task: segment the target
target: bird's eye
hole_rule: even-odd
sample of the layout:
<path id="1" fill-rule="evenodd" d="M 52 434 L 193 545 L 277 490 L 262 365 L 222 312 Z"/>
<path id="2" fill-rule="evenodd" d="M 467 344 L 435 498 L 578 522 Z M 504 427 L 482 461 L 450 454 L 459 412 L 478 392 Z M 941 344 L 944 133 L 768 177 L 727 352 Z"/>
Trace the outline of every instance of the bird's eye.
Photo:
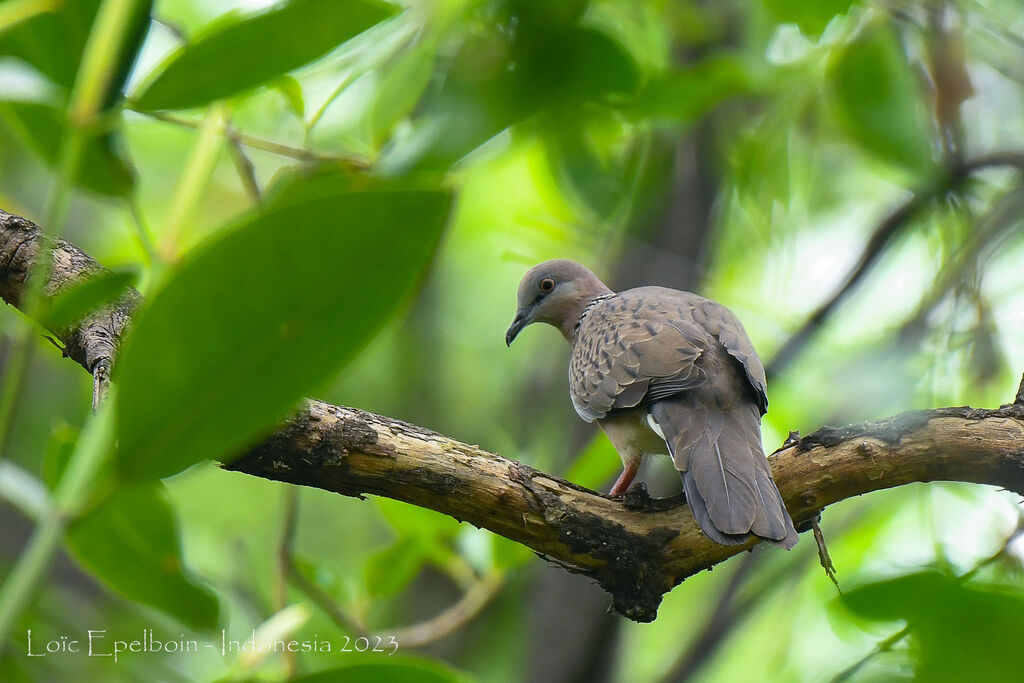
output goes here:
<path id="1" fill-rule="evenodd" d="M 539 284 L 540 290 L 545 293 L 550 293 L 555 287 L 555 282 L 552 278 L 548 277 L 541 280 Z"/>

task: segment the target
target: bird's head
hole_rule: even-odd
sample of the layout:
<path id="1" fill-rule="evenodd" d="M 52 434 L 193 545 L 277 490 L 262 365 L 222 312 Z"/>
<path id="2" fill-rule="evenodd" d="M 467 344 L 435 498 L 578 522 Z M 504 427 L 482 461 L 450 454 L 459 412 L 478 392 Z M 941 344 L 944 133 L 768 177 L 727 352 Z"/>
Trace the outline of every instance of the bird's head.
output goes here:
<path id="1" fill-rule="evenodd" d="M 585 306 L 596 297 L 612 291 L 587 268 L 573 261 L 562 259 L 557 259 L 544 262 L 532 268 L 524 276 L 518 289 L 517 309 L 514 319 L 506 334 L 506 342 L 509 346 L 524 327 L 535 322 L 547 323 L 559 328 L 567 339 L 571 339 L 572 332 Z"/>

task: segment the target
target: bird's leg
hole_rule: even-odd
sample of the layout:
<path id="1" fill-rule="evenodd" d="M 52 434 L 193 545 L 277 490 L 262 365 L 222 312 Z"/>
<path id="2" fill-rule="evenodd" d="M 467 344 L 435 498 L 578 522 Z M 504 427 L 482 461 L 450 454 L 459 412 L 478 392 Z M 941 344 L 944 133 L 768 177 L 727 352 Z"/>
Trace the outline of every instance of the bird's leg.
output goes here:
<path id="1" fill-rule="evenodd" d="M 626 492 L 636 475 L 642 458 L 633 458 L 624 463 L 623 471 L 609 492 L 608 496 L 619 496 Z"/>

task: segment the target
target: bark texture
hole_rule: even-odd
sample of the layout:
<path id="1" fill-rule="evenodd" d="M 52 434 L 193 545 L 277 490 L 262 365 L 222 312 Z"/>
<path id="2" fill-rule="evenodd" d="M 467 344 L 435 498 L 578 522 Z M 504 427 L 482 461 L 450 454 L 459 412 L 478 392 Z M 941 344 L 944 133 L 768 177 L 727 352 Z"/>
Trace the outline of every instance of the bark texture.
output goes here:
<path id="1" fill-rule="evenodd" d="M 14 306 L 19 306 L 26 283 L 42 246 L 52 249 L 52 263 L 48 279 L 42 290 L 45 296 L 52 296 L 73 284 L 106 269 L 78 248 L 61 239 L 42 241 L 40 228 L 29 220 L 0 210 L 0 298 Z M 119 300 L 109 307 L 97 311 L 65 329 L 52 331 L 64 345 L 63 353 L 93 374 L 100 368 L 107 370 L 115 357 L 119 340 L 141 300 L 140 293 L 130 288 Z"/>
<path id="2" fill-rule="evenodd" d="M 721 546 L 704 538 L 682 498 L 651 499 L 642 487 L 635 487 L 621 500 L 613 499 L 482 449 L 408 423 L 356 409 L 308 400 L 280 430 L 226 467 L 255 476 L 328 490 L 350 496 L 381 495 L 439 511 L 526 545 L 546 559 L 571 571 L 592 576 L 611 594 L 615 610 L 636 621 L 653 621 L 663 594 L 688 577 L 753 546 Z M 883 420 L 838 428 L 828 427 L 788 443 L 769 457 L 776 482 L 798 528 L 816 516 L 825 506 L 850 497 L 903 484 L 941 480 L 997 485 L 1024 495 L 1024 381 L 1015 402 L 992 410 L 958 407 L 908 412 Z M 108 310 L 90 316 L 72 329 L 53 331 L 66 346 L 65 354 L 92 372 L 99 361 L 113 359 L 119 338 L 141 299 L 132 291 Z M 29 221 L 0 211 L 0 297 L 17 306 L 28 272 L 40 248 L 40 230 Z M 43 292 L 51 293 L 102 267 L 75 247 L 59 240 L 54 243 L 53 272 Z"/>
<path id="3" fill-rule="evenodd" d="M 271 479 L 321 488 L 350 496 L 382 495 L 448 514 L 521 543 L 567 569 L 592 576 L 612 595 L 614 609 L 636 621 L 653 621 L 663 594 L 685 579 L 753 546 L 719 546 L 702 535 L 683 499 L 651 499 L 641 487 L 634 487 L 623 500 L 613 499 L 481 449 L 407 423 L 358 410 L 310 400 L 286 426 L 228 468 Z M 829 427 L 792 442 L 769 457 L 775 480 L 798 527 L 832 503 L 872 491 L 911 483 L 941 480 L 992 484 L 1024 494 L 1024 405 L 1009 404 L 995 410 L 980 410 L 964 407 L 908 412 L 887 419 L 839 428 Z"/>

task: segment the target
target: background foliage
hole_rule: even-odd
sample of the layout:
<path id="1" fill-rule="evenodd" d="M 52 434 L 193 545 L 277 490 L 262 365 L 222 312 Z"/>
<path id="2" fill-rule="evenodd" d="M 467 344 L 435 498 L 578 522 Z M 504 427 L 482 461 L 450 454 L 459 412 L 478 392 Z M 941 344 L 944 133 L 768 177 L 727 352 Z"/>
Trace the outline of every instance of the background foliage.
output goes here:
<path id="1" fill-rule="evenodd" d="M 136 283 L 148 298 L 118 365 L 112 412 L 89 419 L 91 379 L 57 353 L 27 316 L 0 306 L 0 359 L 4 405 L 0 419 L 0 575 L 10 580 L 35 523 L 44 529 L 52 506 L 75 513 L 41 589 L 11 625 L 12 641 L 0 657 L 2 680 L 287 679 L 346 666 L 353 680 L 729 680 L 1014 679 L 1024 586 L 1020 580 L 1019 500 L 1006 492 L 950 483 L 906 487 L 829 507 L 822 523 L 846 593 L 842 600 L 820 570 L 808 537 L 792 553 L 757 552 L 690 579 L 667 596 L 656 623 L 640 625 L 606 614 L 607 599 L 596 586 L 544 564 L 523 548 L 440 515 L 387 500 L 360 501 L 223 472 L 210 462 L 255 441 L 304 394 L 405 419 L 594 487 L 607 487 L 619 464 L 608 442 L 579 423 L 565 394 L 565 346 L 552 329 L 530 329 L 510 352 L 502 344 L 520 275 L 536 261 L 567 256 L 589 264 L 617 289 L 647 283 L 695 289 L 732 307 L 768 362 L 874 244 L 870 270 L 799 352 L 770 365 L 769 449 L 789 432 L 941 405 L 996 405 L 1009 399 L 1024 364 L 1024 294 L 1021 179 L 1009 168 L 992 168 L 950 183 L 962 163 L 986 152 L 1019 149 L 1024 135 L 1024 10 L 1012 0 L 855 1 L 409 0 L 400 5 L 368 0 L 217 1 L 7 0 L 0 2 L 0 207 L 62 234 L 117 272 L 37 311 L 39 320 L 64 321 Z M 136 639 L 142 631 L 219 643 L 220 636 L 340 640 L 359 633 L 399 634 L 399 654 L 140 655 L 106 659 L 24 657 L 27 630 L 47 638 L 90 628 Z M 877 224 L 917 192 L 921 206 L 885 240 L 870 240 Z M 674 494 L 678 479 L 656 462 L 643 472 L 653 491 Z M 449 622 L 428 621 L 454 604 L 465 609 Z"/>

